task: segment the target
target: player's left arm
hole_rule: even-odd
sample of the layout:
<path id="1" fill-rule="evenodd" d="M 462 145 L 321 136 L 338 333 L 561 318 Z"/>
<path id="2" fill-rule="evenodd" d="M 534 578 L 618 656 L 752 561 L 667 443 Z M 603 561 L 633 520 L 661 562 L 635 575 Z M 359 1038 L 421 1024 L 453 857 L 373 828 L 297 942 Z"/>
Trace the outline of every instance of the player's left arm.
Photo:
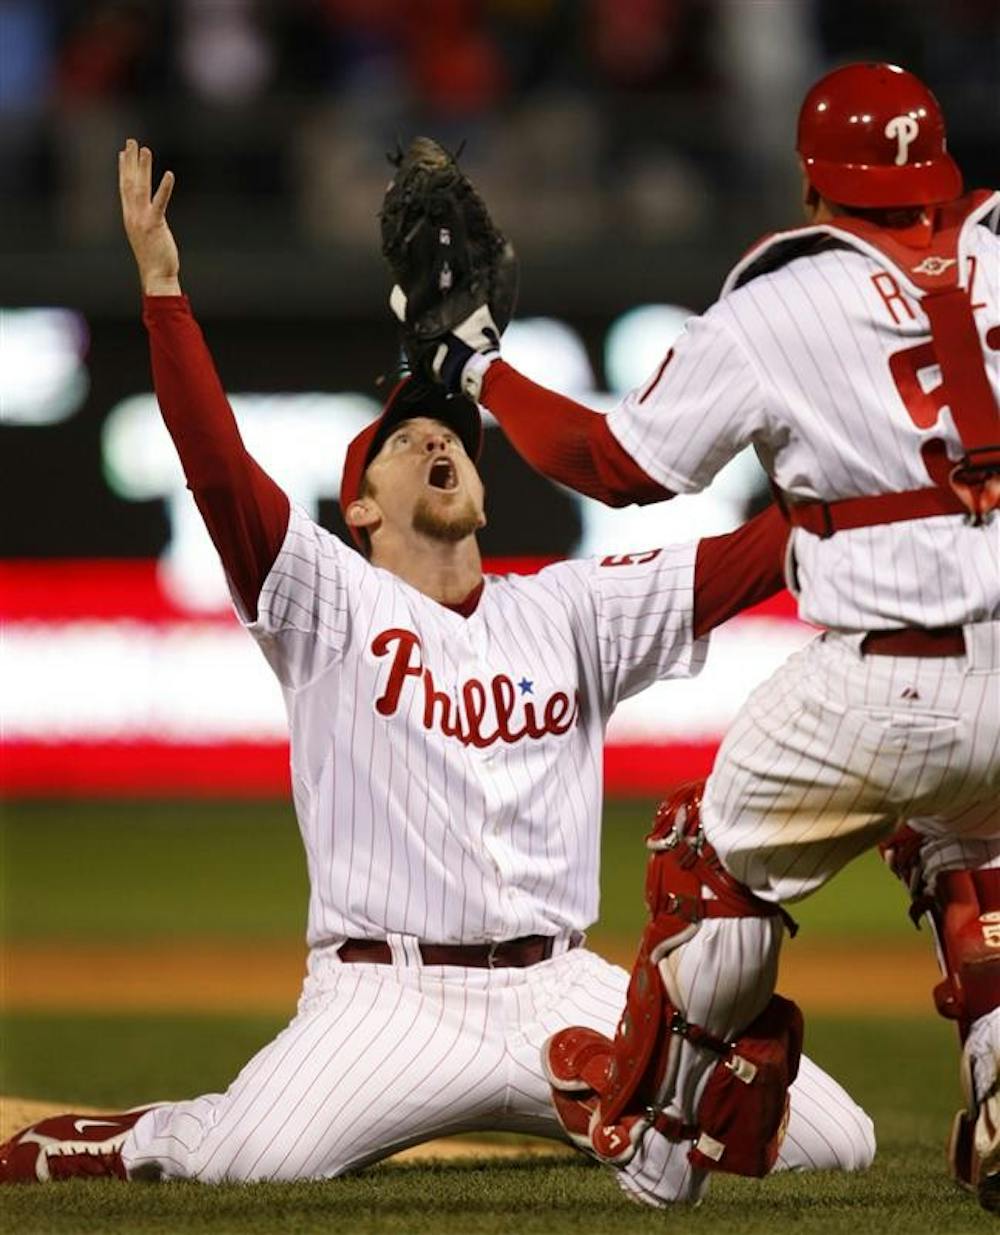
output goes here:
<path id="1" fill-rule="evenodd" d="M 609 430 L 606 416 L 534 382 L 498 358 L 486 370 L 479 401 L 493 413 L 513 446 L 526 462 L 548 478 L 613 507 L 657 502 L 671 498 L 673 493 L 647 475 Z"/>
<path id="2" fill-rule="evenodd" d="M 527 462 L 548 477 L 609 505 L 646 504 L 703 488 L 726 462 L 746 446 L 763 423 L 764 399 L 756 373 L 737 337 L 721 320 L 719 308 L 692 320 L 644 385 L 632 390 L 607 417 L 534 383 L 497 358 L 483 368 L 479 399 L 496 417 L 513 445 Z"/>
<path id="3" fill-rule="evenodd" d="M 789 527 L 777 506 L 772 505 L 734 531 L 726 534 L 703 538 L 698 542 L 693 586 L 694 600 L 693 632 L 699 639 L 735 615 L 773 596 L 785 586 L 785 566 Z"/>

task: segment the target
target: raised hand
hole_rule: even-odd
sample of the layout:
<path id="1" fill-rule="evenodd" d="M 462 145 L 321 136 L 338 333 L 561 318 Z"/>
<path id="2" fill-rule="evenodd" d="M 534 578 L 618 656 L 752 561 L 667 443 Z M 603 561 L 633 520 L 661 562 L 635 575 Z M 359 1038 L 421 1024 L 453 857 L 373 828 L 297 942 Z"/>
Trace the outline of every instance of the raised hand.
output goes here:
<path id="1" fill-rule="evenodd" d="M 166 220 L 166 210 L 174 185 L 174 174 L 169 171 L 165 172 L 154 195 L 152 191 L 152 151 L 130 137 L 119 154 L 119 187 L 124 228 L 137 263 L 142 289 L 148 295 L 180 295 L 178 249 Z"/>

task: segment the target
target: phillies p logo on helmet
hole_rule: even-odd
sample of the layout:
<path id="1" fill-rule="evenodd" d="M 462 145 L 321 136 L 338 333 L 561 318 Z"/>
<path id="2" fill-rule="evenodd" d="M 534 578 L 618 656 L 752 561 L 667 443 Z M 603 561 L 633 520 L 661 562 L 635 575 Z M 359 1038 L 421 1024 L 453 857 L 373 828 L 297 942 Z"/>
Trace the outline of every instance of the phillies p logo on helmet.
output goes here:
<path id="1" fill-rule="evenodd" d="M 901 207 L 942 203 L 960 196 L 963 177 L 947 151 L 944 119 L 937 99 L 921 80 L 899 66 L 878 62 L 849 64 L 834 70 L 816 82 L 806 95 L 799 116 L 797 148 L 808 181 L 816 191 L 834 203 L 856 207 Z"/>
<path id="2" fill-rule="evenodd" d="M 908 162 L 908 151 L 910 146 L 918 136 L 920 127 L 918 121 L 911 115 L 905 114 L 892 117 L 887 123 L 884 130 L 884 135 L 891 140 L 896 140 L 898 144 L 895 159 L 895 164 L 900 167 Z"/>

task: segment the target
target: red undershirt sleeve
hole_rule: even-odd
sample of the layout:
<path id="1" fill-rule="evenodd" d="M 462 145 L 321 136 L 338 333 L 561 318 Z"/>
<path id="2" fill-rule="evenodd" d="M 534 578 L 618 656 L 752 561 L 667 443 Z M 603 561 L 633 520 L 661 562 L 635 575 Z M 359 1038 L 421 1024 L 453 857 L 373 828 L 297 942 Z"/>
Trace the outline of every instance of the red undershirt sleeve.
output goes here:
<path id="1" fill-rule="evenodd" d="M 486 370 L 479 401 L 495 415 L 515 449 L 533 467 L 551 479 L 611 506 L 659 502 L 674 495 L 650 477 L 627 453 L 607 427 L 606 417 L 531 381 L 499 359 Z"/>
<path id="2" fill-rule="evenodd" d="M 789 528 L 777 507 L 771 506 L 730 534 L 700 539 L 697 547 L 694 587 L 694 635 L 701 637 L 736 614 L 774 595 L 784 587 L 784 559 Z"/>
<path id="3" fill-rule="evenodd" d="M 179 455 L 188 484 L 231 583 L 248 616 L 256 618 L 259 593 L 286 535 L 290 508 L 286 494 L 248 454 L 201 331 L 192 314 L 186 295 L 143 297 L 143 318 L 149 337 L 155 391 L 163 418 Z"/>

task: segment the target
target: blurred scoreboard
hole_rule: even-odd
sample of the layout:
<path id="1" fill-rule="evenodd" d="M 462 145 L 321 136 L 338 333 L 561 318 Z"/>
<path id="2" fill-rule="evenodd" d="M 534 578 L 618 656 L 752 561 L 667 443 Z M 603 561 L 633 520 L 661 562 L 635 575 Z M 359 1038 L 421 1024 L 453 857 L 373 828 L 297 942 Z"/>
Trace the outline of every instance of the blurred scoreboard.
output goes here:
<path id="1" fill-rule="evenodd" d="M 289 779 L 285 713 L 278 685 L 230 609 L 220 567 L 192 502 L 150 390 L 144 335 L 137 322 L 89 322 L 70 309 L 3 312 L 0 446 L 4 459 L 0 596 L 3 751 L 0 788 L 6 795 L 253 795 L 286 793 Z M 333 531 L 343 534 L 337 507 L 340 464 L 347 443 L 379 408 L 371 377 L 395 361 L 389 340 L 372 338 L 368 327 L 337 327 L 338 354 L 331 358 L 328 324 L 227 322 L 205 327 L 249 449 L 288 492 Z M 612 511 L 551 485 L 526 468 L 488 419 L 483 464 L 490 524 L 482 538 L 489 570 L 531 571 L 559 556 L 628 551 L 720 532 L 737 525 L 760 494 L 761 476 L 752 456 L 734 461 L 706 494 L 649 508 Z M 621 705 L 609 727 L 605 776 L 611 793 L 654 794 L 709 769 L 720 736 L 749 691 L 809 636 L 786 594 L 716 631 L 708 666 L 698 680 L 660 685 Z M 529 375 L 601 409 L 648 376 L 677 335 L 684 313 L 670 306 L 644 306 L 595 334 L 549 318 L 514 322 L 504 352 Z"/>

